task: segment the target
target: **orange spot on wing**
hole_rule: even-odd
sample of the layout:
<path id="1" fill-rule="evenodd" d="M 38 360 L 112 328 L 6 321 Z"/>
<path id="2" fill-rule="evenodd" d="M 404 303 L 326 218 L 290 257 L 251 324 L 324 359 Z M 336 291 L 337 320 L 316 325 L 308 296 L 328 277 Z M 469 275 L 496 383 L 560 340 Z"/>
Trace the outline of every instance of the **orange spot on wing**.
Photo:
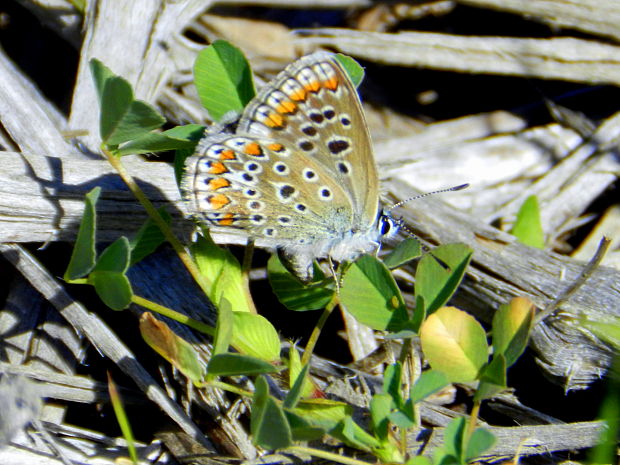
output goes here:
<path id="1" fill-rule="evenodd" d="M 275 152 L 279 152 L 283 150 L 284 150 L 284 146 L 282 144 L 276 143 L 272 143 L 267 146 L 270 150 L 271 150 Z"/>
<path id="2" fill-rule="evenodd" d="M 221 194 L 216 194 L 208 197 L 207 200 L 209 203 L 212 209 L 217 210 L 223 207 L 229 203 L 230 203 L 230 199 L 225 195 Z"/>
<path id="3" fill-rule="evenodd" d="M 213 190 L 217 190 L 221 188 L 228 187 L 231 185 L 230 181 L 222 177 L 217 177 L 219 178 L 214 178 L 209 181 L 208 185 L 209 189 Z"/>
<path id="4" fill-rule="evenodd" d="M 208 172 L 211 174 L 220 174 L 228 172 L 228 170 L 223 163 L 219 162 L 212 162 L 209 164 L 209 168 L 210 168 Z"/>
<path id="5" fill-rule="evenodd" d="M 244 152 L 249 155 L 254 155 L 254 156 L 263 154 L 259 144 L 255 142 L 249 142 L 251 143 L 247 143 L 244 147 Z"/>
<path id="6" fill-rule="evenodd" d="M 319 90 L 321 86 L 319 82 L 320 81 L 314 80 L 307 82 L 306 85 L 304 87 L 306 91 L 311 92 L 315 92 Z"/>
<path id="7" fill-rule="evenodd" d="M 264 124 L 267 126 L 271 128 L 276 128 L 283 127 L 284 123 L 284 119 L 283 118 L 280 114 L 276 113 L 272 113 L 265 119 Z"/>
<path id="8" fill-rule="evenodd" d="M 282 101 L 276 109 L 277 113 L 288 114 L 292 113 L 297 110 L 297 106 L 294 102 L 290 101 Z"/>
<path id="9" fill-rule="evenodd" d="M 307 97 L 307 92 L 301 87 L 294 89 L 289 96 L 292 100 L 299 102 L 300 101 L 305 101 Z"/>
<path id="10" fill-rule="evenodd" d="M 223 217 L 217 220 L 217 223 L 221 226 L 229 226 L 233 224 L 234 222 L 234 216 L 232 213 L 228 213 L 224 215 L 223 216 Z"/>
<path id="11" fill-rule="evenodd" d="M 337 88 L 339 83 L 337 77 L 333 76 L 327 80 L 323 83 L 326 88 L 330 90 L 335 91 Z"/>
<path id="12" fill-rule="evenodd" d="M 234 160 L 237 158 L 232 150 L 225 150 L 220 153 L 219 158 L 221 160 Z"/>

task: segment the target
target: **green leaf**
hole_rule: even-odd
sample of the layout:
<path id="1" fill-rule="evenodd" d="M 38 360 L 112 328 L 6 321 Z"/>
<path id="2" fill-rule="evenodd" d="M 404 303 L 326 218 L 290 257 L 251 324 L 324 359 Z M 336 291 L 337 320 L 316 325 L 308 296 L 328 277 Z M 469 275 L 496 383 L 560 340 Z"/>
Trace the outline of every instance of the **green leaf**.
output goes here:
<path id="1" fill-rule="evenodd" d="M 227 352 L 233 335 L 234 320 L 233 313 L 227 300 L 219 302 L 218 311 L 218 315 L 215 332 L 212 353 L 212 355 L 222 354 Z"/>
<path id="2" fill-rule="evenodd" d="M 421 247 L 418 240 L 411 238 L 407 238 L 400 242 L 388 255 L 383 258 L 383 262 L 388 268 L 393 269 L 398 267 L 421 255 Z"/>
<path id="3" fill-rule="evenodd" d="M 439 246 L 421 259 L 416 272 L 415 295 L 423 298 L 426 312 L 429 315 L 446 303 L 456 290 L 462 279 L 473 252 L 470 248 L 463 244 L 456 243 Z"/>
<path id="4" fill-rule="evenodd" d="M 252 405 L 251 420 L 251 430 L 253 443 L 267 449 L 280 449 L 288 447 L 292 444 L 292 436 L 290 427 L 283 409 L 268 394 L 269 391 L 267 381 L 261 375 L 256 382 Z"/>
<path id="5" fill-rule="evenodd" d="M 495 355 L 502 354 L 505 358 L 507 366 L 514 364 L 518 358 L 523 352 L 527 346 L 529 335 L 531 329 L 534 316 L 534 305 L 526 298 L 514 298 L 509 305 L 502 305 L 494 315 L 492 325 L 493 331 L 493 346 Z"/>
<path id="6" fill-rule="evenodd" d="M 101 138 L 105 144 L 109 146 L 116 146 L 120 144 L 140 137 L 152 130 L 157 128 L 165 123 L 165 119 L 158 113 L 156 109 L 147 103 L 139 100 L 132 100 L 129 105 L 125 110 L 123 114 L 114 116 L 119 116 L 119 120 L 110 121 L 109 127 L 111 131 L 106 139 Z M 108 94 L 103 94 L 106 99 Z M 105 90 L 107 91 L 109 82 Z M 107 100 L 103 103 L 106 104 Z"/>
<path id="7" fill-rule="evenodd" d="M 273 254 L 268 261 L 268 278 L 272 288 L 281 303 L 291 310 L 298 311 L 304 311 L 320 309 L 325 307 L 331 300 L 335 292 L 332 288 L 333 280 L 330 278 L 326 280 L 323 273 L 317 265 L 314 269 L 314 281 L 308 284 L 303 284 L 286 269 L 282 264 L 276 254 Z"/>
<path id="8" fill-rule="evenodd" d="M 184 199 L 187 198 L 187 194 L 184 189 L 184 182 L 183 178 L 185 171 L 185 163 L 187 159 L 195 153 L 195 149 L 181 149 L 175 151 L 174 164 L 174 168 L 175 180 L 179 189 L 181 195 Z"/>
<path id="9" fill-rule="evenodd" d="M 129 279 L 124 275 L 129 266 L 130 248 L 128 239 L 125 237 L 121 237 L 105 249 L 99 257 L 93 270 L 88 277 L 89 281 L 95 288 L 98 295 L 105 304 L 114 310 L 122 310 L 128 307 L 131 302 L 133 294 Z"/>
<path id="10" fill-rule="evenodd" d="M 443 307 L 427 318 L 420 329 L 420 338 L 422 349 L 432 368 L 444 372 L 452 382 L 465 382 L 472 381 L 478 378 L 488 358 L 488 348 L 485 331 L 479 323 L 470 315 L 454 307 Z"/>
<path id="11" fill-rule="evenodd" d="M 77 237 L 72 253 L 69 264 L 63 278 L 68 281 L 84 277 L 94 268 L 96 261 L 95 239 L 96 225 L 96 204 L 101 191 L 101 187 L 94 187 L 85 197 L 85 206 Z"/>
<path id="12" fill-rule="evenodd" d="M 529 246 L 544 249 L 545 243 L 543 230 L 540 217 L 540 212 L 537 197 L 531 194 L 524 202 L 519 211 L 511 233 L 518 238 L 519 242 Z"/>
<path id="13" fill-rule="evenodd" d="M 241 266 L 235 257 L 227 250 L 217 246 L 205 230 L 205 235 L 199 235 L 197 240 L 191 247 L 192 254 L 201 273 L 211 285 L 207 295 L 212 302 L 220 302 L 223 297 L 229 301 L 234 312 L 240 311 L 249 312 L 250 308 L 248 303 L 242 276 Z"/>
<path id="14" fill-rule="evenodd" d="M 480 382 L 474 396 L 474 401 L 479 402 L 492 397 L 498 393 L 506 389 L 507 385 L 506 378 L 506 360 L 502 354 L 494 354 L 493 358 L 489 364 L 485 366 L 480 377 Z"/>
<path id="15" fill-rule="evenodd" d="M 450 455 L 444 454 L 442 455 L 439 450 L 439 455 L 435 454 L 435 457 L 441 457 L 438 459 L 434 459 L 433 463 L 436 465 L 465 465 L 467 464 L 463 461 L 455 457 Z"/>
<path id="16" fill-rule="evenodd" d="M 403 401 L 401 392 L 402 378 L 402 365 L 399 361 L 390 365 L 386 369 L 383 376 L 383 392 L 390 395 L 396 407 L 400 407 L 403 405 Z"/>
<path id="17" fill-rule="evenodd" d="M 123 78 L 115 75 L 98 60 L 91 60 L 90 65 L 93 78 L 100 103 L 100 135 L 102 142 L 111 147 L 115 147 L 122 143 L 136 138 L 162 125 L 166 121 L 155 109 L 145 102 L 134 99 L 133 92 L 130 84 Z"/>
<path id="18" fill-rule="evenodd" d="M 93 271 L 105 271 L 118 272 L 122 273 L 126 272 L 129 266 L 130 250 L 129 240 L 125 237 L 120 237 L 106 248 L 99 257 Z"/>
<path id="19" fill-rule="evenodd" d="M 184 125 L 176 126 L 161 133 L 167 136 L 174 139 L 190 141 L 195 145 L 204 135 L 205 130 L 205 126 L 197 124 L 188 124 Z"/>
<path id="20" fill-rule="evenodd" d="M 417 455 L 410 458 L 410 459 L 406 461 L 405 465 L 433 465 L 433 464 L 430 458 L 422 455 Z"/>
<path id="21" fill-rule="evenodd" d="M 250 376 L 267 373 L 273 373 L 279 370 L 269 363 L 254 357 L 232 353 L 226 353 L 213 356 L 209 362 L 207 368 L 208 375 L 225 376 L 230 376 L 243 375 Z"/>
<path id="22" fill-rule="evenodd" d="M 95 58 L 92 58 L 89 63 L 91 72 L 94 82 L 96 91 L 100 105 L 102 101 L 104 87 L 107 80 L 115 77 L 114 73 L 99 60 Z"/>
<path id="23" fill-rule="evenodd" d="M 339 423 L 347 417 L 351 416 L 353 412 L 352 407 L 346 403 L 324 398 L 318 398 L 316 399 L 305 399 L 300 401 L 292 411 L 301 416 L 309 422 L 315 427 L 321 428 L 327 431 L 337 428 Z"/>
<path id="24" fill-rule="evenodd" d="M 330 434 L 342 440 L 349 445 L 358 449 L 369 452 L 382 446 L 379 440 L 365 431 L 350 417 L 346 417 L 337 428 L 333 429 Z"/>
<path id="25" fill-rule="evenodd" d="M 294 387 L 302 373 L 301 359 L 299 353 L 295 344 L 292 344 L 289 349 L 289 358 L 288 362 L 289 376 L 289 385 L 292 391 L 294 391 Z M 321 391 L 316 385 L 310 376 L 306 374 L 304 377 L 305 380 L 302 387 L 300 394 L 299 393 L 300 398 L 305 398 L 318 397 L 322 395 Z M 287 403 L 288 408 L 292 406 Z M 293 395 L 290 392 L 289 395 Z M 295 403 L 299 400 L 298 398 Z"/>
<path id="26" fill-rule="evenodd" d="M 362 323 L 377 330 L 399 331 L 408 319 L 403 297 L 390 272 L 385 265 L 370 255 L 363 255 L 349 267 L 343 278 L 340 296 L 341 302 L 346 308 L 349 313 Z"/>
<path id="27" fill-rule="evenodd" d="M 155 251 L 165 240 L 165 238 L 159 227 L 155 224 L 151 218 L 148 218 L 132 240 L 130 242 L 130 246 L 131 252 L 130 257 L 130 266 L 134 265 Z M 171 221 L 171 217 L 164 207 L 158 208 L 158 211 L 166 223 L 170 225 Z"/>
<path id="28" fill-rule="evenodd" d="M 117 311 L 125 309 L 130 305 L 133 292 L 128 278 L 123 272 L 105 271 L 92 271 L 89 276 L 89 283 L 93 285 L 98 295 L 105 304 L 112 309 Z"/>
<path id="29" fill-rule="evenodd" d="M 205 136 L 205 131 L 203 126 L 199 126 L 203 129 L 198 132 L 198 129 L 193 127 L 197 125 L 186 125 L 179 128 L 188 128 L 179 133 L 175 132 L 171 135 L 176 138 L 187 139 L 193 141 L 196 145 L 187 149 L 178 149 L 175 153 L 174 165 L 175 177 L 177 184 L 180 188 L 182 184 L 183 175 L 185 171 L 185 163 L 187 159 L 195 153 L 195 150 L 200 139 Z M 177 127 L 165 132 L 168 133 L 172 131 L 178 129 Z"/>
<path id="30" fill-rule="evenodd" d="M 444 431 L 444 442 L 443 446 L 437 449 L 434 455 L 434 463 L 438 463 L 441 456 L 455 457 L 459 463 L 463 463 L 464 445 L 464 438 L 466 422 L 465 417 L 459 417 L 452 420 L 447 426 Z"/>
<path id="31" fill-rule="evenodd" d="M 417 403 L 450 384 L 448 377 L 442 372 L 435 370 L 429 370 L 422 373 L 420 377 L 412 387 L 411 389 L 410 396 L 412 402 Z"/>
<path id="32" fill-rule="evenodd" d="M 122 145 L 115 153 L 122 156 L 132 154 L 139 154 L 172 150 L 178 150 L 187 149 L 193 151 L 197 142 L 204 132 L 204 126 L 194 124 L 176 127 L 169 130 L 158 133 L 152 132 L 145 133 Z"/>
<path id="33" fill-rule="evenodd" d="M 133 93 L 131 87 L 127 81 L 115 75 L 106 77 L 100 93 L 100 136 L 103 142 L 107 143 L 114 131 L 118 126 L 124 115 L 128 110 L 133 100 Z"/>
<path id="34" fill-rule="evenodd" d="M 157 319 L 150 312 L 144 312 L 140 318 L 140 332 L 144 340 L 152 349 L 169 362 L 191 380 L 195 384 L 201 383 L 205 376 L 205 367 L 199 358 L 197 353 L 193 346 L 189 343 L 175 334 L 166 323 Z"/>
<path id="35" fill-rule="evenodd" d="M 412 317 L 406 326 L 418 334 L 420 327 L 425 320 L 427 315 L 426 308 L 426 304 L 423 296 L 418 295 L 414 296 L 415 300 L 415 306 Z"/>
<path id="36" fill-rule="evenodd" d="M 309 365 L 305 365 L 295 378 L 294 383 L 288 394 L 286 396 L 283 403 L 283 408 L 295 408 L 297 404 L 302 397 L 304 384 L 307 384 L 307 378 L 309 370 Z M 296 352 L 296 349 L 293 346 L 290 350 Z"/>
<path id="37" fill-rule="evenodd" d="M 574 322 L 589 331 L 614 349 L 617 354 L 620 350 L 620 318 L 610 313 L 604 314 L 600 312 L 596 314 L 593 313 L 589 315 L 584 312 L 580 312 Z M 594 318 L 591 317 L 595 314 Z"/>
<path id="38" fill-rule="evenodd" d="M 339 426 L 330 432 L 331 435 L 341 439 L 344 442 L 359 449 L 371 452 L 379 459 L 380 463 L 402 463 L 403 459 L 398 448 L 388 439 L 380 440 L 369 434 L 356 424 L 351 417 L 346 417 Z"/>
<path id="39" fill-rule="evenodd" d="M 469 439 L 466 449 L 465 458 L 466 462 L 470 462 L 481 455 L 495 444 L 496 440 L 495 436 L 489 431 L 483 428 L 479 428 L 474 431 Z"/>
<path id="40" fill-rule="evenodd" d="M 360 66 L 358 62 L 349 56 L 342 54 L 336 54 L 335 58 L 344 69 L 355 87 L 358 87 L 361 82 L 363 81 L 365 72 L 362 66 Z"/>
<path id="41" fill-rule="evenodd" d="M 620 379 L 618 375 L 620 372 L 620 358 L 617 352 L 612 362 L 607 380 L 606 392 L 599 408 L 597 419 L 602 421 L 607 425 L 601 431 L 595 446 L 588 454 L 588 459 L 586 463 L 593 464 L 612 464 L 617 457 L 617 452 L 618 438 L 620 434 L 620 397 L 617 392 L 620 392 Z"/>
<path id="42" fill-rule="evenodd" d="M 217 40 L 211 45 L 200 51 L 196 59 L 194 67 L 194 80 L 201 102 L 214 120 L 220 121 L 224 115 L 232 111 L 240 113 L 256 93 L 254 87 L 251 70 L 249 64 L 240 50 L 224 40 Z"/>
<path id="43" fill-rule="evenodd" d="M 274 362 L 279 361 L 280 351 L 280 340 L 277 332 L 273 326 L 267 319 L 260 315 L 247 312 L 235 312 L 233 314 L 233 333 L 231 341 L 231 345 L 242 354 L 249 355 L 268 362 Z"/>
<path id="44" fill-rule="evenodd" d="M 405 402 L 402 410 L 397 410 L 390 413 L 388 417 L 389 421 L 399 428 L 403 430 L 413 428 L 416 424 L 413 410 L 411 401 Z"/>
<path id="45" fill-rule="evenodd" d="M 325 429 L 315 426 L 305 418 L 291 411 L 285 409 L 285 414 L 288 422 L 291 429 L 293 441 L 306 441 L 321 439 L 327 431 Z"/>
<path id="46" fill-rule="evenodd" d="M 377 438 L 381 441 L 387 440 L 390 426 L 389 416 L 394 405 L 392 397 L 386 393 L 384 394 L 376 394 L 372 396 L 370 403 L 370 412 L 372 428 Z"/>

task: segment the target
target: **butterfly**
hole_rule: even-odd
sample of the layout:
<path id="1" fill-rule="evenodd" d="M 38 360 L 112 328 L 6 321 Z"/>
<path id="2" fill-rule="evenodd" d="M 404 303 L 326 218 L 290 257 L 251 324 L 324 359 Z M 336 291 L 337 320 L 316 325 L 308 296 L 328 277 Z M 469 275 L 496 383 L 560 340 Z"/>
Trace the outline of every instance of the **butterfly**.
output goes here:
<path id="1" fill-rule="evenodd" d="M 198 144 L 195 153 L 186 160 L 182 186 L 190 214 L 214 230 L 237 234 L 252 240 L 259 246 L 277 250 L 287 268 L 305 283 L 313 278 L 313 260 L 328 257 L 336 262 L 352 261 L 362 254 L 375 251 L 383 237 L 396 232 L 396 222 L 380 208 L 378 174 L 374 159 L 371 138 L 356 88 L 335 54 L 321 51 L 303 57 L 289 65 L 251 100 L 242 113 L 234 133 L 215 133 L 207 131 Z"/>

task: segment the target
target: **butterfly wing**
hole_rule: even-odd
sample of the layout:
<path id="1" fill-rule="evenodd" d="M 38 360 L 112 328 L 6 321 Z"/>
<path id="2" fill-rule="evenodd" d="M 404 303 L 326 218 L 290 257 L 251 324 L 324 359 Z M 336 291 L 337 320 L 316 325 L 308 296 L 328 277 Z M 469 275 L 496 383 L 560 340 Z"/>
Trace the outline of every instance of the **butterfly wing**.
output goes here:
<path id="1" fill-rule="evenodd" d="M 359 97 L 353 84 L 333 53 L 317 52 L 302 58 L 290 65 L 276 77 L 272 85 L 265 86 L 253 101 L 247 106 L 239 125 L 239 132 L 259 135 L 276 140 L 290 149 L 293 153 L 295 166 L 302 169 L 309 159 L 316 161 L 327 176 L 345 190 L 354 217 L 351 224 L 354 229 L 367 228 L 374 224 L 377 215 L 379 196 L 379 183 L 372 150 L 372 144 Z"/>
<path id="2" fill-rule="evenodd" d="M 220 134 L 207 136 L 200 141 L 195 154 L 187 159 L 182 189 L 189 203 L 189 212 L 211 226 L 243 234 L 254 239 L 262 239 L 261 244 L 268 246 L 299 244 L 309 244 L 334 235 L 330 223 L 326 220 L 322 206 L 317 206 L 315 198 L 324 198 L 323 202 L 331 208 L 347 212 L 349 200 L 342 187 L 321 178 L 324 172 L 315 160 L 297 160 L 292 151 L 279 142 L 254 136 Z M 303 163 L 305 169 L 296 169 L 294 163 Z"/>
<path id="3" fill-rule="evenodd" d="M 240 120 L 236 134 L 213 134 L 202 139 L 195 153 L 186 163 L 184 186 L 191 212 L 212 226 L 242 233 L 268 246 L 312 247 L 305 252 L 316 257 L 325 255 L 348 231 L 366 231 L 374 226 L 378 207 L 378 182 L 369 134 L 356 90 L 342 67 L 331 53 L 319 52 L 300 59 L 287 67 L 248 104 Z"/>

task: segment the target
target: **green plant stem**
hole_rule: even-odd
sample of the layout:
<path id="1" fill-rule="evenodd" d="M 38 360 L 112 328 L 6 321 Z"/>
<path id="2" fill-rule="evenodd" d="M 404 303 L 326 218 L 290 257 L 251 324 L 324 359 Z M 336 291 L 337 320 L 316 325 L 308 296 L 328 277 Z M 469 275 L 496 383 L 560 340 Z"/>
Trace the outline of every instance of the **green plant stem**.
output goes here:
<path id="1" fill-rule="evenodd" d="M 135 441 L 122 399 L 114 382 L 109 372 L 107 373 L 108 379 L 108 390 L 115 415 L 123 436 L 127 443 L 128 450 L 132 461 L 135 465 L 139 463 L 135 445 Z"/>
<path id="2" fill-rule="evenodd" d="M 139 296 L 133 294 L 131 301 L 136 304 L 181 323 L 186 325 L 196 330 L 211 336 L 215 335 L 215 328 L 191 318 L 183 314 Z"/>
<path id="3" fill-rule="evenodd" d="M 250 312 L 254 314 L 258 313 L 254 305 L 249 286 L 250 281 L 249 274 L 251 267 L 252 258 L 254 249 L 254 242 L 252 239 L 248 239 L 244 253 L 242 267 L 242 283 L 248 304 Z"/>
<path id="4" fill-rule="evenodd" d="M 410 382 L 409 389 L 417 382 L 421 375 L 422 371 L 422 363 L 420 351 L 414 347 L 412 338 L 403 342 L 408 344 L 410 348 L 411 355 L 409 359 L 411 368 L 410 371 Z M 413 404 L 414 421 L 417 427 L 421 427 L 420 403 Z"/>
<path id="5" fill-rule="evenodd" d="M 313 456 L 322 458 L 336 462 L 351 465 L 370 465 L 366 462 L 341 455 L 329 452 L 322 450 L 316 449 L 300 446 L 291 446 L 283 450 L 294 451 L 306 454 Z"/>
<path id="6" fill-rule="evenodd" d="M 230 384 L 219 381 L 210 381 L 199 386 L 200 387 L 209 387 L 216 388 L 236 394 L 245 397 L 252 398 L 253 394 L 252 392 L 242 389 Z"/>
<path id="7" fill-rule="evenodd" d="M 141 189 L 135 182 L 132 177 L 126 170 L 119 157 L 115 156 L 103 145 L 102 150 L 111 165 L 115 168 L 119 175 L 146 211 L 148 215 L 160 229 L 165 238 L 171 245 L 192 276 L 207 296 L 208 294 L 207 290 L 211 287 L 206 278 L 202 275 L 191 257 L 179 240 L 175 237 L 170 228 Z"/>
<path id="8" fill-rule="evenodd" d="M 404 372 L 408 374 L 404 379 L 408 381 L 402 384 L 401 389 L 401 394 L 405 400 L 409 398 L 409 394 L 412 386 L 414 385 L 418 378 L 420 370 L 418 370 L 419 364 L 418 352 L 414 350 L 412 339 L 406 337 L 403 341 L 399 360 L 402 364 Z M 407 456 L 408 444 L 408 437 L 406 429 L 400 429 L 399 448 L 400 452 L 403 457 Z M 420 427 L 419 403 L 415 403 L 412 407 L 415 425 Z"/>
<path id="9" fill-rule="evenodd" d="M 481 401 L 475 401 L 473 405 L 472 409 L 465 434 L 466 441 L 468 442 L 476 427 L 480 409 L 481 405 Z"/>
<path id="10" fill-rule="evenodd" d="M 312 333 L 304 350 L 304 353 L 302 357 L 301 364 L 303 366 L 309 363 L 315 346 L 327 319 L 335 307 L 339 302 L 339 293 L 334 293 L 331 300 L 326 306 L 317 323 L 313 329 Z"/>

